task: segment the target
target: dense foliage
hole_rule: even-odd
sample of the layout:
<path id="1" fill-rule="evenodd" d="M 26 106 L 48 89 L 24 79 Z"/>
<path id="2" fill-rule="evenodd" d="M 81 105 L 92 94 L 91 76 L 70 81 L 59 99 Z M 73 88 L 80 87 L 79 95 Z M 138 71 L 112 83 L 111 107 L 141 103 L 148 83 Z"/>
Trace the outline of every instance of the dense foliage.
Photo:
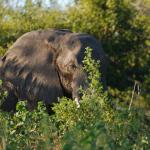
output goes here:
<path id="1" fill-rule="evenodd" d="M 89 87 L 86 91 L 81 90 L 83 95 L 80 102 L 81 104 L 80 108 L 78 108 L 75 102 L 66 98 L 62 98 L 59 103 L 54 105 L 53 109 L 55 113 L 50 116 L 46 113 L 45 108 L 40 102 L 38 108 L 32 112 L 27 111 L 25 107 L 26 103 L 22 101 L 18 103 L 17 108 L 17 112 L 14 114 L 8 114 L 1 112 L 0 114 L 0 118 L 3 122 L 0 122 L 0 146 L 4 149 L 12 150 L 29 149 L 62 149 L 66 150 L 75 149 L 84 149 L 89 150 L 93 149 L 97 150 L 102 149 L 106 150 L 110 149 L 114 150 L 119 149 L 129 150 L 130 149 L 150 149 L 150 136 L 149 131 L 150 131 L 148 123 L 144 119 L 144 115 L 143 110 L 139 109 L 132 108 L 129 110 L 127 106 L 122 106 L 122 110 L 118 110 L 116 106 L 113 108 L 108 97 L 107 93 L 103 93 L 102 87 L 99 81 L 100 74 L 98 70 L 98 63 L 91 59 L 91 50 L 89 47 L 86 52 L 86 56 L 84 60 L 85 67 L 89 75 L 88 77 L 90 82 Z"/>
<path id="2" fill-rule="evenodd" d="M 31 113 L 26 110 L 24 102 L 20 102 L 17 107 L 17 112 L 14 114 L 0 113 L 0 149 L 30 149 L 80 149 L 138 149 L 150 149 L 150 133 L 148 124 L 150 124 L 149 111 L 146 110 L 150 108 L 150 31 L 150 0 L 75 0 L 73 5 L 64 9 L 60 8 L 56 0 L 45 1 L 39 0 L 25 0 L 19 4 L 14 0 L 0 0 L 0 55 L 2 56 L 15 40 L 24 33 L 41 28 L 67 28 L 75 32 L 84 32 L 89 33 L 101 40 L 104 49 L 108 56 L 109 65 L 108 66 L 107 81 L 109 88 L 108 93 L 103 93 L 102 88 L 97 79 L 101 74 L 97 71 L 98 64 L 91 59 L 90 54 L 90 49 L 85 60 L 85 69 L 90 72 L 89 79 L 91 82 L 89 89 L 82 91 L 83 95 L 81 103 L 81 108 L 77 109 L 73 101 L 63 98 L 60 103 L 54 105 L 54 110 L 55 114 L 49 117 L 41 103 L 37 109 Z M 6 92 L 1 92 L 0 97 L 0 104 L 7 94 Z M 128 110 L 129 104 L 132 104 L 130 110 Z M 89 67 L 89 61 L 93 66 Z M 134 103 L 130 103 L 132 99 Z"/>
<path id="3" fill-rule="evenodd" d="M 110 89 L 111 95 L 115 98 L 119 96 L 121 100 L 129 101 L 130 98 L 125 95 L 130 94 L 136 81 L 140 88 L 140 96 L 136 96 L 135 101 L 136 105 L 141 105 L 141 107 L 149 107 L 150 103 L 149 99 L 150 97 L 149 93 L 150 89 L 150 79 L 149 81 L 150 71 L 149 67 L 150 63 L 150 42 L 148 37 L 150 37 L 150 26 L 149 28 L 150 20 L 150 4 L 149 0 L 139 1 L 141 0 L 121 0 L 76 0 L 73 5 L 63 10 L 59 9 L 59 5 L 57 5 L 57 0 L 53 0 L 48 3 L 44 2 L 40 0 L 24 0 L 24 4 L 20 5 L 14 1 L 13 6 L 10 0 L 3 0 L 0 4 L 0 53 L 3 54 L 12 43 L 21 35 L 26 32 L 37 29 L 42 28 L 68 28 L 76 32 L 84 32 L 89 33 L 93 35 L 102 41 L 103 47 L 108 56 L 109 65 L 107 77 L 107 82 Z"/>
<path id="4" fill-rule="evenodd" d="M 114 88 L 123 92 L 121 93 L 118 90 L 119 96 L 120 94 L 127 95 L 124 93 L 132 89 L 135 81 L 140 85 L 141 91 L 141 95 L 146 97 L 149 93 L 149 79 L 150 51 L 149 47 L 150 42 L 148 37 L 150 37 L 150 30 L 149 26 L 150 22 L 149 20 L 150 16 L 148 16 L 139 11 L 132 5 L 131 1 L 125 0 L 80 0 L 75 7 L 71 8 L 68 13 L 68 16 L 66 21 L 69 28 L 73 29 L 73 31 L 78 31 L 87 32 L 101 39 L 104 49 L 108 55 L 109 63 L 108 75 L 107 77 L 108 85 L 114 89 L 111 91 L 114 96 L 118 95 Z M 148 103 L 150 98 L 147 98 Z M 138 98 L 141 100 L 143 98 Z"/>

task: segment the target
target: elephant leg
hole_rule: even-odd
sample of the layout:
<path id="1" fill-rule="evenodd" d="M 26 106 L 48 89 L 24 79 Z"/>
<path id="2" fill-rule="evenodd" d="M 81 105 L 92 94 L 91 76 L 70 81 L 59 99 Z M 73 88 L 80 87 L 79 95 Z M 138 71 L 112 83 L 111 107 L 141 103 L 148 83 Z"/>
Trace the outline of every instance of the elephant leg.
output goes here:
<path id="1" fill-rule="evenodd" d="M 5 99 L 4 101 L 0 107 L 0 109 L 2 109 L 4 111 L 11 112 L 11 111 L 15 112 L 16 110 L 16 105 L 18 101 L 18 99 L 13 92 L 9 91 L 8 95 Z"/>
<path id="2" fill-rule="evenodd" d="M 27 108 L 29 111 L 33 111 L 37 106 L 37 101 L 33 100 L 28 100 L 27 103 Z"/>
<path id="3" fill-rule="evenodd" d="M 54 111 L 52 109 L 53 105 L 51 104 L 46 104 L 45 107 L 46 105 L 46 109 L 49 115 L 53 115 L 54 113 Z"/>

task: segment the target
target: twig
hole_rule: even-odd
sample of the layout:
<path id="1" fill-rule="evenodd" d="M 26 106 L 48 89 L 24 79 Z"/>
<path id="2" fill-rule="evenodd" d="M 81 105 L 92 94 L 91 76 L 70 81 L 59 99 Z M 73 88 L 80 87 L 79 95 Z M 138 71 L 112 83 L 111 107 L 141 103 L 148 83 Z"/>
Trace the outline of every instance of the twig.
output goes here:
<path id="1" fill-rule="evenodd" d="M 135 95 L 135 89 L 137 85 L 137 82 L 135 80 L 134 88 L 132 92 L 132 96 L 130 102 L 128 110 L 130 111 L 132 103 L 133 103 L 134 93 Z M 138 96 L 139 94 L 139 85 L 138 87 Z"/>

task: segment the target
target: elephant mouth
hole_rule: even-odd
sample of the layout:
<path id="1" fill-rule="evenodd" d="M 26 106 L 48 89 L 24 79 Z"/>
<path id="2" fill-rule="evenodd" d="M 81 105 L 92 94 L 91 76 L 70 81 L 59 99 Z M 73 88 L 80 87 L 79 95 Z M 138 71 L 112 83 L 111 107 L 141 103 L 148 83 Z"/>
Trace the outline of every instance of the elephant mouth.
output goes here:
<path id="1" fill-rule="evenodd" d="M 87 87 L 86 80 L 87 80 L 87 76 L 85 72 L 83 70 L 81 66 L 79 68 L 75 68 L 77 69 L 73 72 L 67 73 L 65 71 L 65 73 L 60 70 L 58 66 L 58 68 L 57 72 L 58 72 L 59 79 L 63 90 L 65 94 L 66 93 L 69 94 L 69 98 L 71 98 L 76 102 L 77 106 L 78 109 L 80 106 L 80 100 L 82 96 L 79 91 L 80 86 L 81 87 L 84 89 L 88 88 Z M 68 95 L 64 95 L 67 96 L 68 98 Z"/>
<path id="2" fill-rule="evenodd" d="M 72 93 L 72 89 L 71 85 L 72 79 L 71 75 L 63 75 L 62 73 L 58 72 L 59 79 L 62 87 L 64 89 L 66 89 L 64 90 L 70 94 Z"/>
<path id="3" fill-rule="evenodd" d="M 78 97 L 73 97 L 72 93 L 73 95 L 73 90 L 72 85 L 71 87 L 72 82 L 71 78 L 68 78 L 68 76 L 59 76 L 60 78 L 61 83 L 66 91 L 72 95 L 72 97 L 74 100 L 77 106 L 77 108 L 80 108 L 80 104 L 79 99 Z M 69 79 L 70 79 L 70 80 L 69 81 Z"/>

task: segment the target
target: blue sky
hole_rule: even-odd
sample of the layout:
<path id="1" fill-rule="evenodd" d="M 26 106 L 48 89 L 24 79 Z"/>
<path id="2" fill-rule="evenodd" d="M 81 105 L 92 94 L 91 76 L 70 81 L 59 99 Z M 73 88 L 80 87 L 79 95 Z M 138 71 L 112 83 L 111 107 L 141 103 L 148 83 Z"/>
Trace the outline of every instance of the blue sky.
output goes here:
<path id="1" fill-rule="evenodd" d="M 72 0 L 58 0 L 59 4 L 62 4 L 64 6 L 72 2 Z"/>
<path id="2" fill-rule="evenodd" d="M 67 4 L 72 4 L 73 2 L 73 0 L 58 0 L 58 4 L 63 8 L 65 8 L 65 6 L 69 5 Z"/>
<path id="3" fill-rule="evenodd" d="M 63 8 L 65 8 L 65 6 L 69 5 L 67 4 L 72 4 L 73 2 L 73 0 L 57 0 L 59 5 Z M 20 0 L 22 1 L 16 0 L 12 0 L 14 1 L 9 1 L 10 6 L 15 6 L 17 3 L 18 6 L 22 6 L 24 4 L 25 0 Z M 45 3 L 49 4 L 49 0 L 44 0 Z"/>

